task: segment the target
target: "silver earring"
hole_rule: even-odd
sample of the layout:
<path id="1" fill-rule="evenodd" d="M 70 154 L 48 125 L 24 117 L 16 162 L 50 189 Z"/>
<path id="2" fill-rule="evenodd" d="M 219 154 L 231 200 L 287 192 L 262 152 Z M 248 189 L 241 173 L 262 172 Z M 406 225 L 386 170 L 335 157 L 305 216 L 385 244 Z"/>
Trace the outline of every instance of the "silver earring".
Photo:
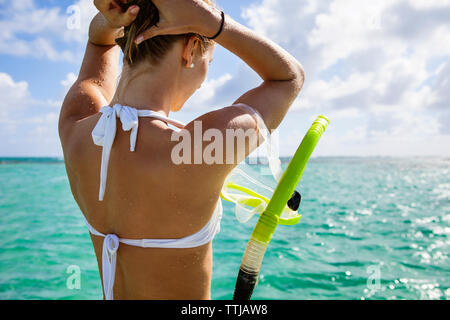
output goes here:
<path id="1" fill-rule="evenodd" d="M 196 64 L 192 63 L 189 68 L 192 69 L 194 69 L 195 65 Z"/>

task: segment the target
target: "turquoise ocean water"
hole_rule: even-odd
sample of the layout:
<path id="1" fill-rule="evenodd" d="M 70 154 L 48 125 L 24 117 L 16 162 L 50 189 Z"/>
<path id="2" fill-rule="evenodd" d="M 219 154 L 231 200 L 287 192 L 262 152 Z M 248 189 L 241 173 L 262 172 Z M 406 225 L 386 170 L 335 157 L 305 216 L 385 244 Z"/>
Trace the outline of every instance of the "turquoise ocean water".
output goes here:
<path id="1" fill-rule="evenodd" d="M 259 283 L 254 293 L 253 299 L 450 299 L 450 158 L 316 158 L 311 160 L 299 187 L 303 196 L 301 223 L 293 227 L 279 226 L 264 259 Z M 71 194 L 63 163 L 54 159 L 0 159 L 0 299 L 101 299 L 102 295 L 99 275 L 93 249 L 79 210 Z M 257 219 L 256 216 L 246 224 L 236 222 L 232 206 L 224 202 L 225 211 L 220 234 L 214 240 L 214 261 L 212 287 L 212 299 L 231 299 L 243 252 Z M 80 289 L 68 289 L 68 267 L 79 266 L 81 273 Z"/>

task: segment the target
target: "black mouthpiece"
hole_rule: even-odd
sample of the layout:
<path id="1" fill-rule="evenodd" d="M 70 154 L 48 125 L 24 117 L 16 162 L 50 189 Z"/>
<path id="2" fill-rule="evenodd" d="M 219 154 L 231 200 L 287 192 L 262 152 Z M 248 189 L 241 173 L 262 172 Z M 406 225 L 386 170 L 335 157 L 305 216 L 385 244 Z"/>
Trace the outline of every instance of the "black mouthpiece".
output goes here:
<path id="1" fill-rule="evenodd" d="M 258 273 L 248 273 L 240 269 L 239 272 L 237 280 L 233 297 L 233 300 L 250 300 L 251 297 L 254 289 L 258 281 Z"/>
<path id="2" fill-rule="evenodd" d="M 294 192 L 291 198 L 288 202 L 287 204 L 290 209 L 294 211 L 297 211 L 299 208 L 301 201 L 301 195 L 298 191 L 294 191 Z"/>

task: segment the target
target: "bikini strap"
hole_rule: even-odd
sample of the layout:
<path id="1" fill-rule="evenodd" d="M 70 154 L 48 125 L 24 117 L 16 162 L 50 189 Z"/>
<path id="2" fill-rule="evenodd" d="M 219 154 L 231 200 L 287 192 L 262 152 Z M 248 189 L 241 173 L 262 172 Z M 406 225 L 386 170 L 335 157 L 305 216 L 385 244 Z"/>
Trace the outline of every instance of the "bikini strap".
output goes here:
<path id="1" fill-rule="evenodd" d="M 113 107 L 105 106 L 100 111 L 102 114 L 97 124 L 92 132 L 92 137 L 95 144 L 103 147 L 101 165 L 100 180 L 99 201 L 103 200 L 105 191 L 108 167 L 111 150 L 115 139 L 117 128 L 117 118 L 121 119 L 123 131 L 131 131 L 130 138 L 130 151 L 133 152 L 135 151 L 136 142 L 139 124 L 138 117 L 150 117 L 164 121 L 179 128 L 184 128 L 184 124 L 178 121 L 170 119 L 156 112 L 149 110 L 138 110 L 134 108 L 117 104 Z"/>

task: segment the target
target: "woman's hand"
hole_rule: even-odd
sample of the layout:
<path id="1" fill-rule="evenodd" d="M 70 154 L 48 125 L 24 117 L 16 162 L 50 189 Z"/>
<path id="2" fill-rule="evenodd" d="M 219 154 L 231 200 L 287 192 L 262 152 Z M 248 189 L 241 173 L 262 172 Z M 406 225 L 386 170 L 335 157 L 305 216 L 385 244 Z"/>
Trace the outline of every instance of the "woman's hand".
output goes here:
<path id="1" fill-rule="evenodd" d="M 191 33 L 195 33 L 211 37 L 218 31 L 221 21 L 221 12 L 208 4 L 202 0 L 153 0 L 154 5 L 159 9 L 160 20 L 157 26 L 153 26 L 139 35 L 136 39 L 137 44 L 159 35 L 174 35 Z"/>
<path id="2" fill-rule="evenodd" d="M 124 0 L 94 0 L 94 4 L 97 8 L 102 14 L 108 23 L 111 28 L 119 28 L 127 26 L 131 24 L 136 18 L 139 12 L 140 7 L 136 5 L 130 6 L 126 12 L 123 11 L 121 4 L 124 4 L 128 1 Z"/>

